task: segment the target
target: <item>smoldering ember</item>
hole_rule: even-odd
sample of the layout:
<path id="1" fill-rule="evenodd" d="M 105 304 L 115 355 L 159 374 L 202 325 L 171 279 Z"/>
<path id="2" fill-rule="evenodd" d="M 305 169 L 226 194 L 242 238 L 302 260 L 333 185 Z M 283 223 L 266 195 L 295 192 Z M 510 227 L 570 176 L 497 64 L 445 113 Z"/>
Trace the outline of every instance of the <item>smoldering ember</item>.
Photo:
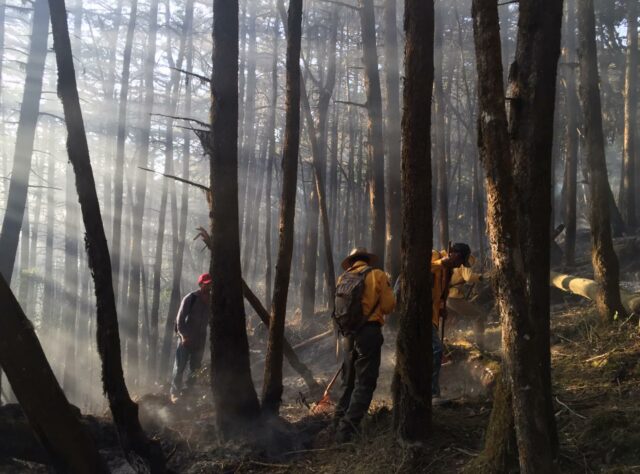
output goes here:
<path id="1" fill-rule="evenodd" d="M 0 0 L 0 473 L 519 473 L 640 473 L 640 143 L 638 135 L 638 0 Z"/>

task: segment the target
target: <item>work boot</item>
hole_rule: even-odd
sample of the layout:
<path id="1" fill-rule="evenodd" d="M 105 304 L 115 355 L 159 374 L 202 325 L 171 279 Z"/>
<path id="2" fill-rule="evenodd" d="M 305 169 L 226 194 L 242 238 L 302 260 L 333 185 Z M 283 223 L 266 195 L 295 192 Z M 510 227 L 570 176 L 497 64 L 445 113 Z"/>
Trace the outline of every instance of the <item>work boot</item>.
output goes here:
<path id="1" fill-rule="evenodd" d="M 341 429 L 343 430 L 338 430 L 336 433 L 335 440 L 337 444 L 343 444 L 347 443 L 351 441 L 353 436 L 353 432 L 351 430 L 347 430 Z"/>

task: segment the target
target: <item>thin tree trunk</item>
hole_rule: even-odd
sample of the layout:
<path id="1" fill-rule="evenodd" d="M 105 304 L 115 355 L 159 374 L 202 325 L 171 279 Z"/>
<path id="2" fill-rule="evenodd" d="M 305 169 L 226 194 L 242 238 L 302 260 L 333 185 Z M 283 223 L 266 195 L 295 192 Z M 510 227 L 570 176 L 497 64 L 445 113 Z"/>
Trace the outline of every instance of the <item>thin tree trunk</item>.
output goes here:
<path id="1" fill-rule="evenodd" d="M 120 280 L 122 218 L 124 186 L 124 162 L 125 144 L 127 132 L 127 114 L 130 70 L 133 40 L 137 14 L 138 0 L 132 0 L 123 57 L 123 68 L 122 72 L 118 113 L 116 157 L 113 192 L 113 220 L 111 246 L 113 254 L 112 259 L 113 275 L 116 291 Z M 119 301 L 123 301 L 127 294 L 125 289 L 125 294 L 116 296 Z"/>
<path id="2" fill-rule="evenodd" d="M 373 253 L 378 256 L 380 269 L 385 267 L 385 241 L 386 233 L 385 210 L 384 171 L 384 153 L 382 111 L 382 102 L 376 42 L 375 17 L 373 0 L 359 0 L 359 10 L 362 33 L 362 37 L 366 100 L 368 115 L 368 131 L 370 172 L 369 187 L 371 221 L 371 245 Z"/>
<path id="3" fill-rule="evenodd" d="M 435 106 L 434 110 L 435 124 L 435 164 L 438 185 L 437 192 L 438 235 L 441 248 L 447 248 L 449 240 L 448 183 L 445 141 L 445 94 L 443 86 L 443 44 L 444 28 L 442 16 L 442 3 L 435 9 L 434 62 L 435 67 L 434 80 L 434 98 Z"/>
<path id="4" fill-rule="evenodd" d="M 387 176 L 387 219 L 386 265 L 391 277 L 391 281 L 395 281 L 399 274 L 401 265 L 400 244 L 402 224 L 401 219 L 401 151 L 400 78 L 398 62 L 398 45 L 396 0 L 385 0 L 384 7 L 384 47 L 386 78 L 387 108 L 386 136 L 387 154 L 386 168 Z"/>
<path id="5" fill-rule="evenodd" d="M 64 243 L 65 253 L 64 278 L 64 308 L 63 312 L 64 322 L 64 331 L 67 335 L 66 354 L 65 352 L 63 384 L 65 392 L 70 398 L 75 399 L 78 395 L 75 383 L 77 379 L 76 360 L 76 346 L 85 342 L 76 340 L 75 334 L 77 311 L 78 277 L 78 233 L 77 202 L 74 195 L 73 188 L 74 182 L 73 169 L 67 165 L 65 188 L 65 239 Z"/>
<path id="6" fill-rule="evenodd" d="M 573 266 L 575 262 L 575 254 L 577 219 L 576 211 L 577 205 L 577 179 L 578 157 L 578 110 L 579 106 L 576 88 L 575 64 L 577 60 L 576 55 L 576 10 L 575 0 L 567 0 L 566 5 L 567 12 L 566 21 L 566 42 L 564 55 L 566 91 L 566 127 L 565 150 L 565 167 L 563 197 L 564 201 L 563 205 L 565 230 L 565 261 L 567 266 Z"/>
<path id="7" fill-rule="evenodd" d="M 286 20 L 287 47 L 286 58 L 286 119 L 282 166 L 282 193 L 280 203 L 279 245 L 274 286 L 274 293 L 271 311 L 271 322 L 267 350 L 262 398 L 262 406 L 267 415 L 277 415 L 280 406 L 283 387 L 282 382 L 283 348 L 284 332 L 294 236 L 294 226 L 297 172 L 299 151 L 301 78 L 300 65 L 302 14 L 302 0 L 290 0 L 288 14 Z"/>
<path id="8" fill-rule="evenodd" d="M 149 30 L 144 67 L 144 81 L 145 95 L 141 128 L 140 141 L 141 149 L 138 155 L 138 168 L 135 175 L 135 200 L 133 208 L 133 221 L 129 289 L 126 319 L 128 330 L 124 332 L 127 348 L 127 364 L 129 379 L 136 387 L 139 376 L 139 333 L 140 293 L 141 287 L 140 279 L 142 268 L 142 229 L 146 196 L 146 183 L 147 173 L 141 169 L 148 166 L 150 142 L 151 115 L 154 101 L 154 73 L 158 24 L 157 20 L 159 0 L 152 0 L 150 4 L 149 17 Z"/>
<path id="9" fill-rule="evenodd" d="M 318 197 L 319 208 L 322 222 L 324 250 L 327 268 L 326 275 L 326 283 L 329 289 L 330 300 L 333 301 L 335 293 L 335 272 L 331 240 L 331 231 L 329 225 L 329 218 L 327 208 L 326 188 L 322 171 L 323 167 L 326 163 L 320 158 L 321 154 L 320 146 L 317 140 L 318 135 L 316 133 L 304 81 L 301 85 L 301 91 L 302 107 L 304 111 L 307 122 L 307 127 L 312 149 L 313 169 L 315 188 L 315 193 Z"/>
<path id="10" fill-rule="evenodd" d="M 434 23 L 434 4 L 432 0 L 405 0 L 405 71 L 404 106 L 402 122 L 402 276 L 401 298 L 402 304 L 396 347 L 396 365 L 392 384 L 393 400 L 394 426 L 401 441 L 411 443 L 424 441 L 431 431 L 431 371 L 424 369 L 432 366 L 431 347 L 431 290 L 429 262 L 432 244 L 431 213 L 431 100 L 434 75 L 433 58 Z"/>
<path id="11" fill-rule="evenodd" d="M 110 255 L 104 230 L 89 153 L 76 82 L 64 0 L 48 0 L 51 7 L 51 20 L 58 73 L 58 94 L 62 102 L 67 130 L 67 151 L 76 176 L 76 185 L 86 232 L 85 241 L 89 265 L 95 284 L 97 311 L 97 331 L 98 351 L 101 357 L 103 389 L 107 396 L 122 448 L 130 464 L 137 471 L 165 472 L 165 462 L 160 445 L 148 439 L 139 423 L 137 406 L 130 398 L 124 379 L 121 360 L 117 313 L 113 285 Z"/>
<path id="12" fill-rule="evenodd" d="M 238 1 L 214 0 L 213 9 L 213 69 L 211 85 L 212 100 L 211 107 L 211 133 L 204 137 L 203 144 L 210 158 L 211 199 L 210 204 L 210 228 L 212 243 L 210 275 L 225 277 L 214 277 L 212 286 L 210 330 L 211 352 L 211 384 L 218 428 L 225 437 L 241 433 L 248 424 L 255 422 L 260 412 L 260 407 L 251 376 L 245 314 L 243 302 L 240 251 L 238 193 Z"/>
<path id="13" fill-rule="evenodd" d="M 265 206 L 266 217 L 265 226 L 265 240 L 266 262 L 265 285 L 265 307 L 271 308 L 272 288 L 272 245 L 271 241 L 272 225 L 272 187 L 274 162 L 276 158 L 276 124 L 278 89 L 278 55 L 279 33 L 280 22 L 278 15 L 275 15 L 274 22 L 274 46 L 271 79 L 272 79 L 271 103 L 270 104 L 271 108 L 267 130 L 269 134 L 269 138 L 268 159 L 266 177 Z"/>
<path id="14" fill-rule="evenodd" d="M 29 54 L 27 60 L 25 86 L 21 103 L 12 170 L 6 207 L 0 237 L 0 272 L 7 282 L 11 282 L 26 202 L 33 151 L 33 147 L 37 125 L 47 49 L 49 16 L 49 8 L 46 0 L 36 0 L 34 4 Z"/>
<path id="15" fill-rule="evenodd" d="M 627 45 L 624 90 L 624 124 L 623 147 L 623 161 L 620 192 L 619 206 L 627 227 L 633 230 L 637 226 L 636 205 L 636 137 L 638 105 L 637 94 L 638 60 L 638 0 L 627 0 Z"/>
<path id="16" fill-rule="evenodd" d="M 162 347 L 160 354 L 159 376 L 163 377 L 168 374 L 171 361 L 171 350 L 174 333 L 174 323 L 181 300 L 181 282 L 183 270 L 185 245 L 186 241 L 186 230 L 188 211 L 189 185 L 183 184 L 182 188 L 179 226 L 177 247 L 174 251 L 174 258 L 172 286 L 168 312 L 165 324 Z M 186 70 L 191 72 L 193 64 L 193 37 L 189 33 L 192 27 L 194 12 L 194 0 L 187 0 L 185 7 L 185 16 L 183 24 L 182 35 L 187 38 L 186 53 Z M 189 169 L 191 138 L 190 131 L 183 129 L 182 174 L 183 179 L 189 179 Z M 185 79 L 184 116 L 189 117 L 191 113 L 191 81 L 187 76 Z"/>
<path id="17" fill-rule="evenodd" d="M 605 155 L 598 73 L 596 40 L 595 35 L 595 18 L 593 0 L 578 0 L 578 54 L 580 67 L 579 76 L 579 92 L 584 118 L 585 152 L 589 168 L 590 210 L 590 218 L 592 242 L 592 260 L 595 279 L 600 286 L 601 290 L 596 300 L 596 304 L 601 317 L 605 321 L 610 321 L 617 315 L 622 316 L 626 313 L 620 300 L 619 285 L 619 269 L 618 260 L 613 248 L 611 233 L 610 214 L 610 192 Z"/>

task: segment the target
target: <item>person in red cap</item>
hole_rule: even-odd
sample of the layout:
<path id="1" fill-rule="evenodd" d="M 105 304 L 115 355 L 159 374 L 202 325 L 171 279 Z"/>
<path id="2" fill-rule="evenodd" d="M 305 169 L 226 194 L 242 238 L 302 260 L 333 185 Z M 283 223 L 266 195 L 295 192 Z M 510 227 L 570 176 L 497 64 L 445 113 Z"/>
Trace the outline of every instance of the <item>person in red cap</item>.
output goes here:
<path id="1" fill-rule="evenodd" d="M 189 364 L 189 374 L 186 385 L 187 389 L 193 386 L 196 372 L 200 368 L 205 346 L 207 329 L 210 311 L 210 292 L 212 281 L 211 277 L 207 272 L 198 277 L 199 289 L 188 294 L 182 301 L 176 319 L 175 330 L 178 336 L 178 340 L 170 392 L 172 402 L 176 402 L 178 398 L 183 392 L 183 376 L 185 369 Z"/>

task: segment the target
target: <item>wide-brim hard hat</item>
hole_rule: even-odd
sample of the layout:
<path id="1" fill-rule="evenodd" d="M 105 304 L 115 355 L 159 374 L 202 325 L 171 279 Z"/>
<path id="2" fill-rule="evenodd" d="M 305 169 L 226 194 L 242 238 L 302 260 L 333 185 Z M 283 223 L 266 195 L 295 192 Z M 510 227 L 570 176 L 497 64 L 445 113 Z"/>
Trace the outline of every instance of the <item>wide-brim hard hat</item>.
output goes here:
<path id="1" fill-rule="evenodd" d="M 378 263 L 378 258 L 375 254 L 371 253 L 364 247 L 355 247 L 349 254 L 341 263 L 342 268 L 346 271 L 351 267 L 354 262 L 361 258 L 367 259 L 370 266 L 374 266 Z"/>

